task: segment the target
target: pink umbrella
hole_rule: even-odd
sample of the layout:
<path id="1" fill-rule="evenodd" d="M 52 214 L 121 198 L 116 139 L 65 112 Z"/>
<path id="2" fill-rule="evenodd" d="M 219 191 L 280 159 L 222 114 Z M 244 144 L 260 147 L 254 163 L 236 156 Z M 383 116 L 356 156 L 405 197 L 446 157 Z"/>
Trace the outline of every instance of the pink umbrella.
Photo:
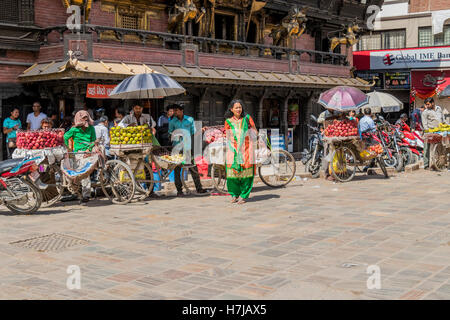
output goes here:
<path id="1" fill-rule="evenodd" d="M 320 95 L 318 103 L 324 106 L 325 108 L 333 110 L 342 111 L 340 112 L 355 110 L 369 103 L 369 97 L 365 93 L 358 89 L 353 87 L 343 86 L 338 86 L 324 92 Z"/>

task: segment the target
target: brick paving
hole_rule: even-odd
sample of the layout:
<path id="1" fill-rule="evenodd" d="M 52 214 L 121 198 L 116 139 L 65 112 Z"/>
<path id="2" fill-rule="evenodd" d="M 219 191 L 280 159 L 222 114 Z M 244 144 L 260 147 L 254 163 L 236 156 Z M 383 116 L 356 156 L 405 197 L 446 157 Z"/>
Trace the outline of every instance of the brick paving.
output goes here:
<path id="1" fill-rule="evenodd" d="M 106 200 L 96 200 L 83 207 L 73 202 L 43 209 L 33 216 L 13 216 L 4 208 L 0 207 L 0 299 L 407 299 L 450 299 L 450 178 L 450 172 L 437 173 L 420 170 L 412 173 L 398 174 L 387 181 L 375 176 L 359 176 L 351 183 L 337 184 L 319 179 L 294 182 L 285 189 L 273 189 L 257 184 L 249 202 L 242 206 L 229 203 L 229 198 L 221 196 L 174 198 L 164 197 L 124 206 L 110 205 Z M 42 252 L 14 246 L 11 242 L 57 233 L 85 239 L 88 243 L 52 252 Z M 79 265 L 81 272 L 81 289 L 68 290 L 66 286 L 68 265 Z M 376 265 L 381 269 L 381 289 L 367 289 L 367 266 Z"/>

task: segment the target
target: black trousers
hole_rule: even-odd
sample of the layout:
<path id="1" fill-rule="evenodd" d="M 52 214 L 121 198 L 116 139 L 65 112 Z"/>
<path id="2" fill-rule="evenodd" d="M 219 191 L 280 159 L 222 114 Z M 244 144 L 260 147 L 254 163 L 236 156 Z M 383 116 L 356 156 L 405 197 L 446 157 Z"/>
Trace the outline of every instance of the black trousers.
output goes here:
<path id="1" fill-rule="evenodd" d="M 189 170 L 192 176 L 195 186 L 197 192 L 201 191 L 202 190 L 202 186 L 200 181 L 200 177 L 198 172 L 197 167 L 190 167 Z M 177 191 L 177 192 L 181 193 L 182 192 L 181 171 L 181 166 L 179 166 L 174 169 L 175 179 L 175 184 Z"/>

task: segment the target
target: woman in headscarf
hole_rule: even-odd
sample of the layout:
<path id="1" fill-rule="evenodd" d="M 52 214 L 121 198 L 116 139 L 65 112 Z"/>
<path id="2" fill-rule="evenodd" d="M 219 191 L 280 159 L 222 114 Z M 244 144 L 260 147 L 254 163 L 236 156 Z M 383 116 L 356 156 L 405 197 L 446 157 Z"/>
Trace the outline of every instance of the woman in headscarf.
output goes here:
<path id="1" fill-rule="evenodd" d="M 64 134 L 64 139 L 67 146 L 70 139 L 73 139 L 74 152 L 78 152 L 91 151 L 94 146 L 94 142 L 96 141 L 96 136 L 95 129 L 93 125 L 94 122 L 88 112 L 82 109 L 75 114 L 74 125 L 71 129 Z M 90 177 L 89 177 L 81 181 L 82 187 L 82 202 L 85 203 L 89 200 L 91 192 L 91 186 Z M 86 159 L 87 154 L 83 153 L 75 155 L 75 164 L 76 168 L 83 168 L 86 164 Z"/>
<path id="2" fill-rule="evenodd" d="M 252 189 L 255 171 L 255 153 L 257 131 L 253 119 L 247 114 L 245 114 L 242 101 L 237 99 L 230 102 L 227 118 L 225 122 L 225 127 L 227 139 L 226 166 L 227 188 L 232 197 L 231 202 L 241 204 L 245 203 Z"/>

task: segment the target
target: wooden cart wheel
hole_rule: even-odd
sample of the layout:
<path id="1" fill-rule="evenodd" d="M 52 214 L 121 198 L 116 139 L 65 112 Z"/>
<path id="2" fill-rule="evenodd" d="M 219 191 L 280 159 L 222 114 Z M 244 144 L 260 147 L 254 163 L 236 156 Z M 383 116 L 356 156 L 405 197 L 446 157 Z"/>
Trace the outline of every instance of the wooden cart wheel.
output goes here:
<path id="1" fill-rule="evenodd" d="M 128 204 L 133 198 L 135 193 L 136 183 L 132 172 L 128 165 L 119 160 L 109 160 L 100 171 L 100 182 L 103 191 L 114 204 Z"/>
<path id="2" fill-rule="evenodd" d="M 225 194 L 227 193 L 226 174 L 226 169 L 224 165 L 216 164 L 212 164 L 211 171 L 211 177 L 213 181 L 215 189 L 220 193 Z"/>
<path id="3" fill-rule="evenodd" d="M 295 175 L 296 169 L 296 165 L 295 160 L 291 153 L 281 149 L 271 151 L 270 161 L 266 166 L 265 162 L 258 167 L 258 172 L 259 176 L 263 183 L 271 187 L 277 188 L 285 186 L 291 182 Z"/>
<path id="4" fill-rule="evenodd" d="M 335 179 L 341 182 L 347 182 L 352 180 L 355 174 L 356 170 L 356 160 L 354 152 L 349 148 L 344 146 L 340 146 L 335 149 L 331 155 L 332 162 L 330 168 L 331 166 L 331 173 Z"/>
<path id="5" fill-rule="evenodd" d="M 447 163 L 447 154 L 446 147 L 441 143 L 435 143 L 437 144 L 432 144 L 430 152 L 430 159 L 431 167 L 432 167 L 437 170 L 441 171 L 446 169 Z"/>
<path id="6" fill-rule="evenodd" d="M 42 183 L 50 185 L 45 189 L 41 190 L 42 198 L 42 202 L 41 207 L 48 207 L 60 200 L 63 194 L 64 188 L 62 184 L 62 180 L 63 178 L 62 173 L 57 165 L 49 165 L 48 170 L 40 175 L 40 179 Z"/>
<path id="7" fill-rule="evenodd" d="M 133 174 L 136 182 L 136 192 L 140 195 L 136 198 L 141 201 L 146 199 L 151 193 L 153 189 L 155 182 L 153 176 L 153 171 L 151 167 L 148 163 L 143 162 L 143 167 L 141 172 L 137 172 L 140 171 L 136 169 L 140 166 L 135 167 Z"/>

